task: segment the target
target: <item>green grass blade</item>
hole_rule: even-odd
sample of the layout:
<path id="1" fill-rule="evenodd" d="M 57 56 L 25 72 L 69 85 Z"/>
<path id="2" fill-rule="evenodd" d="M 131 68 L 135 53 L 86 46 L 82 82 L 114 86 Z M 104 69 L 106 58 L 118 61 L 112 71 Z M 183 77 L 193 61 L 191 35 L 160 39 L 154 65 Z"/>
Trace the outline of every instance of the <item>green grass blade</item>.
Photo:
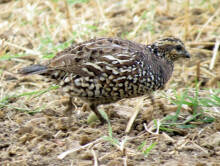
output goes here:
<path id="1" fill-rule="evenodd" d="M 152 143 L 149 147 L 148 147 L 145 149 L 143 153 L 145 154 L 143 155 L 148 155 L 152 149 L 156 146 L 157 142 Z"/>

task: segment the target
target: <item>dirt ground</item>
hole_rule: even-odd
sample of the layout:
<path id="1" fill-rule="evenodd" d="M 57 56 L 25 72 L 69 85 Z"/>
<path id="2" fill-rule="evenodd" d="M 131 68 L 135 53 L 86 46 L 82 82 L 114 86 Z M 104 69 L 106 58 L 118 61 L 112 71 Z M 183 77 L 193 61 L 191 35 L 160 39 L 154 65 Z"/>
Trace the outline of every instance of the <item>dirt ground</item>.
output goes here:
<path id="1" fill-rule="evenodd" d="M 198 108 L 206 111 L 205 116 L 214 118 L 213 122 L 205 122 L 191 121 L 197 127 L 185 128 L 172 127 L 172 132 L 162 130 L 158 131 L 154 128 L 155 120 L 158 122 L 168 115 L 174 115 L 179 107 L 169 100 L 175 96 L 174 92 L 181 95 L 187 87 L 192 94 L 195 90 L 195 79 L 199 77 L 199 96 L 208 96 L 216 91 L 220 92 L 220 65 L 219 50 L 213 51 L 220 39 L 220 0 L 178 1 L 172 1 L 126 0 L 122 1 L 110 0 L 76 0 L 63 1 L 49 0 L 42 1 L 26 0 L 0 0 L 0 165 L 20 166 L 42 166 L 46 165 L 57 166 L 69 165 L 86 166 L 94 165 L 111 166 L 142 166 L 151 165 L 178 166 L 220 166 L 220 107 Z M 170 35 L 177 36 L 184 41 L 192 56 L 188 62 L 181 61 L 177 64 L 172 78 L 167 85 L 165 89 L 154 93 L 157 108 L 152 106 L 148 96 L 120 101 L 110 105 L 100 106 L 108 115 L 111 124 L 113 137 L 120 142 L 116 145 L 105 139 L 109 134 L 110 127 L 106 124 L 102 125 L 97 121 L 88 124 L 87 119 L 91 115 L 82 102 L 77 99 L 73 101 L 75 108 L 70 116 L 65 113 L 67 94 L 63 93 L 61 89 L 55 87 L 51 81 L 41 76 L 23 76 L 16 74 L 19 68 L 46 60 L 51 55 L 73 43 L 101 36 L 111 36 L 125 38 L 142 43 L 149 43 L 158 38 Z M 192 116 L 192 108 L 183 104 L 179 117 L 180 121 L 186 120 Z M 131 128 L 129 133 L 125 132 L 129 119 L 138 108 L 140 111 Z M 156 143 L 148 153 L 144 154 L 141 144 L 145 149 Z M 214 55 L 217 51 L 218 57 L 214 59 Z M 214 68 L 209 66 L 214 61 Z"/>

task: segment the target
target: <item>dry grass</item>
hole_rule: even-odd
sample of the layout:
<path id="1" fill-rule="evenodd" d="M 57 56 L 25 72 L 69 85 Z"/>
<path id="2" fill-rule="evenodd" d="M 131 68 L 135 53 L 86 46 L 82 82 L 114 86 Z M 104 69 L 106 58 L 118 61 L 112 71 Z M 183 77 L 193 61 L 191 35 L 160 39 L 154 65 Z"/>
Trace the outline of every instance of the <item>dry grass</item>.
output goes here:
<path id="1" fill-rule="evenodd" d="M 0 122 L 3 126 L 0 137 L 0 151 L 5 153 L 1 153 L 0 158 L 5 164 L 36 165 L 41 164 L 52 165 L 56 164 L 61 165 L 92 165 L 108 165 L 145 165 L 147 160 L 149 164 L 164 164 L 169 163 L 177 166 L 185 156 L 194 156 L 193 152 L 189 153 L 190 146 L 192 151 L 208 155 L 207 159 L 201 158 L 197 160 L 192 159 L 186 162 L 194 165 L 200 162 L 208 163 L 209 162 L 218 163 L 219 146 L 213 151 L 208 149 L 202 138 L 208 141 L 209 135 L 215 135 L 219 129 L 219 121 L 220 113 L 219 106 L 209 106 L 199 105 L 198 110 L 206 110 L 201 115 L 216 119 L 215 123 L 200 122 L 195 129 L 180 129 L 176 125 L 194 125 L 201 116 L 193 113 L 196 101 L 201 102 L 206 98 L 213 100 L 213 95 L 219 97 L 220 79 L 219 37 L 220 33 L 220 0 L 177 1 L 163 0 L 158 1 L 142 0 L 125 0 L 121 1 L 111 0 L 17 0 L 0 0 Z M 98 140 L 104 135 L 108 135 L 107 126 L 97 126 L 93 124 L 89 126 L 84 123 L 88 113 L 80 111 L 81 103 L 76 102 L 78 108 L 74 113 L 72 126 L 66 126 L 66 120 L 63 114 L 65 106 L 65 95 L 58 91 L 56 86 L 51 86 L 51 83 L 40 76 L 22 77 L 16 74 L 18 69 L 33 63 L 41 62 L 52 57 L 59 51 L 74 43 L 97 37 L 109 36 L 125 38 L 142 43 L 149 43 L 158 38 L 171 35 L 182 38 L 193 57 L 188 63 L 181 62 L 175 66 L 175 71 L 171 80 L 164 91 L 155 94 L 159 106 L 164 109 L 166 113 L 154 112 L 149 104 L 149 100 L 135 99 L 132 106 L 131 101 L 121 101 L 125 106 L 114 106 L 118 108 L 106 108 L 111 116 L 112 133 L 119 141 L 123 141 L 128 117 L 124 117 L 123 111 L 129 114 L 129 110 L 139 112 L 137 105 L 143 105 L 142 111 L 132 126 L 127 127 L 132 130 L 125 145 L 122 152 L 110 144 Z M 177 121 L 172 121 L 172 126 L 164 126 L 163 120 L 166 115 L 176 115 L 179 105 L 184 113 L 180 113 Z M 176 101 L 183 101 L 186 103 L 171 105 L 168 99 L 162 101 L 161 98 L 174 98 L 182 95 L 186 88 L 190 89 L 184 101 L 177 97 Z M 76 156 L 72 155 L 62 160 L 56 159 L 59 154 L 72 148 L 80 152 Z M 142 152 L 157 142 L 156 149 L 150 149 L 153 155 L 145 157 Z M 162 146 L 164 141 L 171 142 L 173 146 L 166 150 Z M 141 152 L 137 147 L 146 140 L 148 141 Z M 190 101 L 190 97 L 194 98 L 192 104 L 185 104 Z M 168 135 L 170 129 L 176 134 Z M 192 115 L 194 119 L 185 123 Z M 40 125 L 39 130 L 31 127 Z M 200 99 L 195 98 L 197 92 Z M 157 126 L 153 120 L 157 119 Z M 200 89 L 195 89 L 197 84 Z M 168 152 L 172 157 L 167 157 Z M 170 124 L 170 120 L 165 122 Z M 9 138 L 3 134 L 8 134 Z"/>

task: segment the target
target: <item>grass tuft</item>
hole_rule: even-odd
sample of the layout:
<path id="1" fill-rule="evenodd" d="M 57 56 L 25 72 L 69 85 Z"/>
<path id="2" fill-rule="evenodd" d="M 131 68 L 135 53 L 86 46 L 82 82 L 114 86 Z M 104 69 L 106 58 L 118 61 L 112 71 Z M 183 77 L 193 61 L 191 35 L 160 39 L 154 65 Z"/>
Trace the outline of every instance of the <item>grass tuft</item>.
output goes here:
<path id="1" fill-rule="evenodd" d="M 144 155 L 144 156 L 148 156 L 151 151 L 157 144 L 157 142 L 154 142 L 152 143 L 148 146 L 146 146 L 147 142 L 146 140 L 144 141 L 143 141 L 141 145 L 138 146 L 138 150 L 142 152 Z"/>
<path id="2" fill-rule="evenodd" d="M 215 121 L 215 118 L 207 114 L 208 113 L 213 113 L 207 110 L 207 108 L 218 107 L 220 107 L 220 98 L 218 97 L 219 93 L 219 90 L 215 91 L 214 94 L 209 94 L 205 96 L 201 97 L 199 95 L 199 90 L 197 87 L 192 95 L 190 90 L 189 92 L 189 89 L 184 90 L 181 94 L 178 95 L 175 91 L 175 99 L 170 99 L 172 103 L 178 106 L 175 115 L 167 115 L 161 122 L 160 126 L 160 130 L 169 132 L 173 132 L 174 131 L 173 127 L 178 128 L 184 129 L 185 128 L 192 128 L 196 127 L 201 124 L 207 123 L 211 123 Z M 192 115 L 189 116 L 185 119 L 180 117 L 180 114 L 182 109 L 184 105 L 186 105 L 190 108 L 192 109 Z"/>
<path id="3" fill-rule="evenodd" d="M 124 152 L 124 146 L 127 140 L 127 137 L 126 137 L 121 141 L 120 141 L 116 138 L 113 136 L 112 127 L 109 119 L 106 113 L 102 110 L 100 110 L 101 115 L 107 120 L 108 124 L 108 136 L 103 136 L 102 138 L 106 141 L 113 145 L 121 151 Z"/>
<path id="4" fill-rule="evenodd" d="M 45 105 L 44 105 L 33 110 L 25 108 L 17 107 L 11 105 L 11 102 L 21 97 L 28 97 L 30 100 L 30 98 L 34 98 L 39 97 L 45 93 L 47 93 L 48 92 L 59 88 L 59 86 L 52 86 L 46 89 L 35 91 L 30 92 L 26 92 L 19 94 L 18 94 L 7 96 L 0 100 L 0 109 L 4 108 L 5 107 L 17 110 L 18 111 L 20 111 L 25 112 L 29 114 L 33 114 L 41 111 L 45 108 Z"/>

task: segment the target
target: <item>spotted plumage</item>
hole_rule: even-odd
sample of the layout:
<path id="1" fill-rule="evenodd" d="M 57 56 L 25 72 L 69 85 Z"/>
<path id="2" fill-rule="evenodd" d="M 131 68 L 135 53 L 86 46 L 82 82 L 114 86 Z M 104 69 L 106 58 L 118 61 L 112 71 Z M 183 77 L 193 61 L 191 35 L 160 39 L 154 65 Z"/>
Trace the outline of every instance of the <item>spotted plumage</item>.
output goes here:
<path id="1" fill-rule="evenodd" d="M 25 74 L 41 74 L 48 76 L 62 86 L 64 91 L 68 92 L 73 97 L 78 97 L 89 103 L 90 107 L 97 115 L 102 122 L 103 120 L 96 107 L 101 104 L 106 104 L 114 102 L 124 98 L 128 98 L 140 96 L 162 88 L 171 77 L 173 70 L 173 62 L 180 58 L 190 58 L 189 54 L 186 50 L 182 41 L 173 37 L 156 40 L 154 43 L 148 45 L 144 45 L 129 41 L 115 38 L 102 38 L 94 39 L 73 45 L 60 52 L 52 59 L 41 65 L 35 65 L 29 66 L 20 70 L 20 73 Z"/>

